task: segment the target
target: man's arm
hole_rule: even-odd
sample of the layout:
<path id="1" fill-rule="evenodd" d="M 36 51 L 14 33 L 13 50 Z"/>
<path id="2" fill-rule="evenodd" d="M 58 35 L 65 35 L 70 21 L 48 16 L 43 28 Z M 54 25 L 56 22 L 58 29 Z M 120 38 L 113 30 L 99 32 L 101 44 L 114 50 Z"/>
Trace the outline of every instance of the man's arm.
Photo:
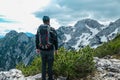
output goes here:
<path id="1" fill-rule="evenodd" d="M 53 29 L 54 35 L 54 39 L 55 37 L 54 42 L 55 50 L 55 54 L 58 54 L 58 42 L 57 31 L 56 33 L 55 29 Z"/>
<path id="2" fill-rule="evenodd" d="M 39 39 L 38 30 L 35 36 L 35 37 L 36 49 L 40 48 L 39 47 Z"/>
<path id="3" fill-rule="evenodd" d="M 38 29 L 36 34 L 35 37 L 36 48 L 36 52 L 39 53 L 40 53 L 39 44 L 39 34 L 38 30 L 40 29 Z"/>

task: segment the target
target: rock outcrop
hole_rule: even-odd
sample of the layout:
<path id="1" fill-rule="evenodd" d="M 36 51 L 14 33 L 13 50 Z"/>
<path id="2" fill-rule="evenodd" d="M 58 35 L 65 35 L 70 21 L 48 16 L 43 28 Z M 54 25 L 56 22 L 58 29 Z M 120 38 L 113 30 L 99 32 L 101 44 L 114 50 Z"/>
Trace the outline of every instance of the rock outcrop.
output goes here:
<path id="1" fill-rule="evenodd" d="M 96 73 L 94 78 L 93 76 L 93 80 L 120 80 L 120 60 L 116 59 L 108 58 L 110 59 L 106 58 L 108 59 L 103 58 L 99 59 L 101 58 L 95 57 L 94 60 L 96 64 L 95 67 L 96 65 L 97 71 L 97 75 Z"/>
<path id="2" fill-rule="evenodd" d="M 0 80 L 37 80 L 41 79 L 41 74 L 38 74 L 34 76 L 25 77 L 20 70 L 16 69 L 12 69 L 8 71 L 1 71 L 0 74 Z"/>

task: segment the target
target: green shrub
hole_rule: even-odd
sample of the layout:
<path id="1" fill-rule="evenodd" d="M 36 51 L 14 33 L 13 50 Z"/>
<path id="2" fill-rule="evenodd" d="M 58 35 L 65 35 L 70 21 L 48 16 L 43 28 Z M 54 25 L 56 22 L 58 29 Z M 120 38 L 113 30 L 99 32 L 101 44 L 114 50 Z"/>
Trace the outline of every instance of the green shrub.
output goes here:
<path id="1" fill-rule="evenodd" d="M 30 65 L 25 66 L 24 64 L 20 62 L 16 67 L 16 68 L 21 70 L 25 76 L 34 75 L 41 72 L 41 60 L 40 56 L 36 56 Z"/>
<path id="2" fill-rule="evenodd" d="M 88 45 L 87 47 L 78 51 L 68 51 L 63 48 L 60 48 L 58 52 L 59 52 L 58 55 L 55 55 L 53 70 L 54 70 L 54 74 L 56 77 L 60 76 L 64 76 L 69 78 L 69 80 L 72 79 L 74 79 L 86 76 L 86 75 L 94 70 L 94 66 L 93 57 L 94 52 L 93 49 L 91 49 Z M 23 74 L 26 76 L 33 75 L 41 72 L 41 58 L 39 57 L 35 57 L 35 58 L 31 64 L 32 65 L 26 66 L 25 65 L 21 63 L 16 66 L 18 69 L 22 70 Z"/>
<path id="3" fill-rule="evenodd" d="M 107 55 L 112 55 L 118 53 L 120 50 L 120 36 L 119 34 L 116 38 L 106 43 L 103 43 L 102 45 L 95 49 L 96 52 L 94 56 L 101 57 L 103 57 Z"/>
<path id="4" fill-rule="evenodd" d="M 86 48 L 82 49 L 77 52 L 73 51 L 67 51 L 64 49 L 62 47 L 59 51 L 59 55 L 57 56 L 55 56 L 54 68 L 55 76 L 65 76 L 69 78 L 69 79 L 73 79 L 77 78 L 84 77 L 89 73 L 91 73 L 94 69 L 93 55 L 94 53 L 93 49 L 91 49 L 88 45 Z"/>

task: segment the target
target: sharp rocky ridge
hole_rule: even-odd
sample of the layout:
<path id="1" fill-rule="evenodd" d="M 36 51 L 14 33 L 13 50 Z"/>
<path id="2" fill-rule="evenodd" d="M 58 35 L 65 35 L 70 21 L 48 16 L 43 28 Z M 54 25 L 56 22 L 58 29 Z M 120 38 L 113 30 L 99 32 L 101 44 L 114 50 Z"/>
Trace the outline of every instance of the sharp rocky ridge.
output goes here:
<path id="1" fill-rule="evenodd" d="M 22 62 L 26 65 L 28 65 L 32 60 L 36 54 L 35 53 L 35 38 L 33 37 L 29 37 L 24 33 L 23 32 L 19 33 L 13 30 L 11 31 L 8 33 L 7 33 L 5 37 L 0 39 L 0 70 L 8 70 L 12 68 L 15 68 L 16 64 L 19 64 L 17 63 Z"/>
<path id="2" fill-rule="evenodd" d="M 86 46 L 86 45 L 90 45 L 91 47 L 95 48 L 104 42 L 106 42 L 115 38 L 118 33 L 119 35 L 120 31 L 120 19 L 116 20 L 115 22 L 111 22 L 108 26 L 106 26 L 102 24 L 101 24 L 95 20 L 91 19 L 83 19 L 85 20 L 81 20 L 77 22 L 74 26 L 66 26 L 68 27 L 63 26 L 61 27 L 57 30 L 59 38 L 59 46 L 63 46 L 68 49 L 73 49 L 77 50 Z"/>

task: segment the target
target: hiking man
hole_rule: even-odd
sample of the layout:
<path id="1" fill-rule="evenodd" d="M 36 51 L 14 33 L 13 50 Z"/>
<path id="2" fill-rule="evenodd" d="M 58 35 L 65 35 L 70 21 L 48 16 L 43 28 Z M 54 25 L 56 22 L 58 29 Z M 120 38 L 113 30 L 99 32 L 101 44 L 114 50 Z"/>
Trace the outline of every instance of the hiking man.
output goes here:
<path id="1" fill-rule="evenodd" d="M 46 74 L 48 71 L 48 80 L 53 80 L 53 70 L 52 70 L 54 58 L 54 53 L 57 54 L 58 52 L 58 43 L 57 34 L 54 28 L 50 27 L 50 18 L 47 16 L 43 16 L 43 23 L 45 24 L 40 25 L 37 31 L 36 38 L 36 52 L 41 54 L 42 64 L 42 80 L 46 80 Z"/>

